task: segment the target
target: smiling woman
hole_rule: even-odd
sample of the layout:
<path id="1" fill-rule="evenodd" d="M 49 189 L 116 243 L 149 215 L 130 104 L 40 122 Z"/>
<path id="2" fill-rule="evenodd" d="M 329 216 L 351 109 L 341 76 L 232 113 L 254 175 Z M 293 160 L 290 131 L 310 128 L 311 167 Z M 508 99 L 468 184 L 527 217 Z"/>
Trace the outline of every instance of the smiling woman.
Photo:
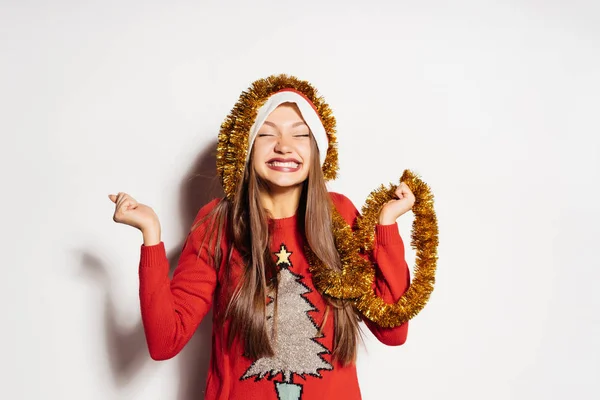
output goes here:
<path id="1" fill-rule="evenodd" d="M 359 213 L 346 196 L 327 192 L 326 181 L 335 178 L 337 167 L 335 121 L 328 106 L 309 83 L 285 74 L 257 81 L 244 93 L 221 127 L 217 152 L 217 167 L 226 195 L 223 199 L 216 199 L 200 209 L 191 229 L 172 279 L 168 279 L 168 262 L 157 216 L 151 209 L 124 193 L 109 196 L 116 204 L 113 220 L 140 228 L 144 237 L 139 268 L 141 310 L 150 355 L 157 360 L 172 358 L 184 347 L 207 312 L 214 306 L 213 349 L 205 399 L 361 399 L 355 364 L 358 341 L 358 323 L 365 315 L 371 318 L 372 308 L 357 307 L 368 292 L 385 305 L 397 302 L 409 288 L 409 275 L 396 219 L 412 208 L 415 198 L 406 183 L 399 185 L 378 212 L 378 223 L 369 228 L 374 239 L 371 253 L 360 252 L 352 237 Z M 388 345 L 402 345 L 406 339 L 408 322 L 381 325 L 365 319 L 367 326 L 380 341 Z M 336 280 L 360 276 L 350 289 L 335 292 Z M 378 272 L 353 275 L 347 264 Z M 320 272 L 331 272 L 329 281 L 314 273 L 316 266 Z"/>
<path id="2" fill-rule="evenodd" d="M 270 211 L 273 218 L 287 217 L 295 214 L 303 183 L 307 179 L 313 157 L 318 156 L 314 149 L 315 143 L 308 126 L 302 117 L 298 108 L 294 103 L 284 103 L 274 110 L 260 128 L 254 143 L 250 158 L 253 167 L 259 179 L 263 181 L 268 189 L 260 192 L 261 200 L 266 209 Z M 285 209 L 274 209 L 277 204 Z M 274 196 L 280 197 L 275 201 Z M 320 168 L 317 162 L 316 167 Z"/>

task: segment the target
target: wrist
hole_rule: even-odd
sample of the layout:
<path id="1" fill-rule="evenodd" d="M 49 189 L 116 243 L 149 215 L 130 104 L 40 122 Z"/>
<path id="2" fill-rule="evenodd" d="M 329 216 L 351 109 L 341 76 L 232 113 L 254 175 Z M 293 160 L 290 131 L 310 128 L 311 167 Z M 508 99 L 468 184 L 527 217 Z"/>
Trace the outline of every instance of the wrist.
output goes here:
<path id="1" fill-rule="evenodd" d="M 395 223 L 396 223 L 396 219 L 386 218 L 379 218 L 378 223 L 380 225 L 391 225 Z"/>
<path id="2" fill-rule="evenodd" d="M 378 219 L 378 224 L 381 225 L 390 225 L 396 223 L 396 221 L 398 217 L 387 214 L 389 213 L 385 213 L 381 212 Z"/>
<path id="3" fill-rule="evenodd" d="M 142 229 L 143 240 L 145 246 L 150 246 L 158 244 L 161 242 L 161 229 L 158 223 L 150 227 Z"/>

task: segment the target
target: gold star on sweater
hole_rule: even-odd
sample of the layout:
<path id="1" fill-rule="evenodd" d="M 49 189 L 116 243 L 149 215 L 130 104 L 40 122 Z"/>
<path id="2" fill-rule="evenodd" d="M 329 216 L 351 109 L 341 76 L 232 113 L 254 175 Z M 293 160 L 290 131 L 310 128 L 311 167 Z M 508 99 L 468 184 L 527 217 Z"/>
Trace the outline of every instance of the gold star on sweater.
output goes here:
<path id="1" fill-rule="evenodd" d="M 276 263 L 278 265 L 282 264 L 286 264 L 291 265 L 291 260 L 290 262 L 289 257 L 292 253 L 293 252 L 288 252 L 287 249 L 284 244 L 282 244 L 279 252 L 275 252 L 274 254 L 278 257 L 278 259 Z"/>

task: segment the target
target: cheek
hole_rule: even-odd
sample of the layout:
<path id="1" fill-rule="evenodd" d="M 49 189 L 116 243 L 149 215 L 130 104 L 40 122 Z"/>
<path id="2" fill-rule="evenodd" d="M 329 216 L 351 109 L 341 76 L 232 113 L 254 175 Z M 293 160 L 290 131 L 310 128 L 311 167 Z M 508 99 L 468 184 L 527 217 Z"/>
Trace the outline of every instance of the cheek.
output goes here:
<path id="1" fill-rule="evenodd" d="M 264 161 L 265 155 L 270 153 L 270 149 L 268 145 L 265 141 L 261 141 L 260 143 L 256 143 L 253 147 L 253 156 L 254 164 L 259 164 Z"/>
<path id="2" fill-rule="evenodd" d="M 298 151 L 303 159 L 304 159 L 305 163 L 309 161 L 311 157 L 311 146 L 310 142 L 306 142 L 308 143 L 303 143 L 299 146 L 298 147 Z"/>
<path id="3" fill-rule="evenodd" d="M 256 172 L 259 168 L 259 164 L 258 159 L 256 152 L 255 154 L 254 152 L 253 157 L 251 164 L 252 170 L 253 168 Z"/>

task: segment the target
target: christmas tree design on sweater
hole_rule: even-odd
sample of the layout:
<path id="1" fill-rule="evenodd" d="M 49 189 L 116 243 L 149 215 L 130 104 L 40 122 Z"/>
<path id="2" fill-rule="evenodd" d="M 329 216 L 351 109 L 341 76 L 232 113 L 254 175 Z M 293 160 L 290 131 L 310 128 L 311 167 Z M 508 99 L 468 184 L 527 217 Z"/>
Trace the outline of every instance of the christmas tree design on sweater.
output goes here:
<path id="1" fill-rule="evenodd" d="M 275 253 L 279 270 L 278 299 L 276 321 L 276 335 L 272 339 L 275 356 L 261 358 L 255 361 L 240 379 L 254 377 L 258 380 L 265 378 L 271 380 L 281 375 L 281 381 L 274 381 L 278 400 L 300 400 L 302 395 L 302 385 L 294 382 L 294 374 L 306 380 L 306 375 L 321 377 L 320 370 L 332 370 L 333 368 L 321 355 L 330 353 L 328 349 L 316 340 L 319 336 L 318 328 L 307 312 L 317 310 L 303 295 L 312 291 L 302 283 L 302 276 L 290 272 L 292 252 L 288 252 L 286 245 L 282 244 L 279 252 Z M 267 327 L 269 332 L 273 332 L 274 311 L 275 299 L 269 295 L 270 300 L 267 306 Z"/>

